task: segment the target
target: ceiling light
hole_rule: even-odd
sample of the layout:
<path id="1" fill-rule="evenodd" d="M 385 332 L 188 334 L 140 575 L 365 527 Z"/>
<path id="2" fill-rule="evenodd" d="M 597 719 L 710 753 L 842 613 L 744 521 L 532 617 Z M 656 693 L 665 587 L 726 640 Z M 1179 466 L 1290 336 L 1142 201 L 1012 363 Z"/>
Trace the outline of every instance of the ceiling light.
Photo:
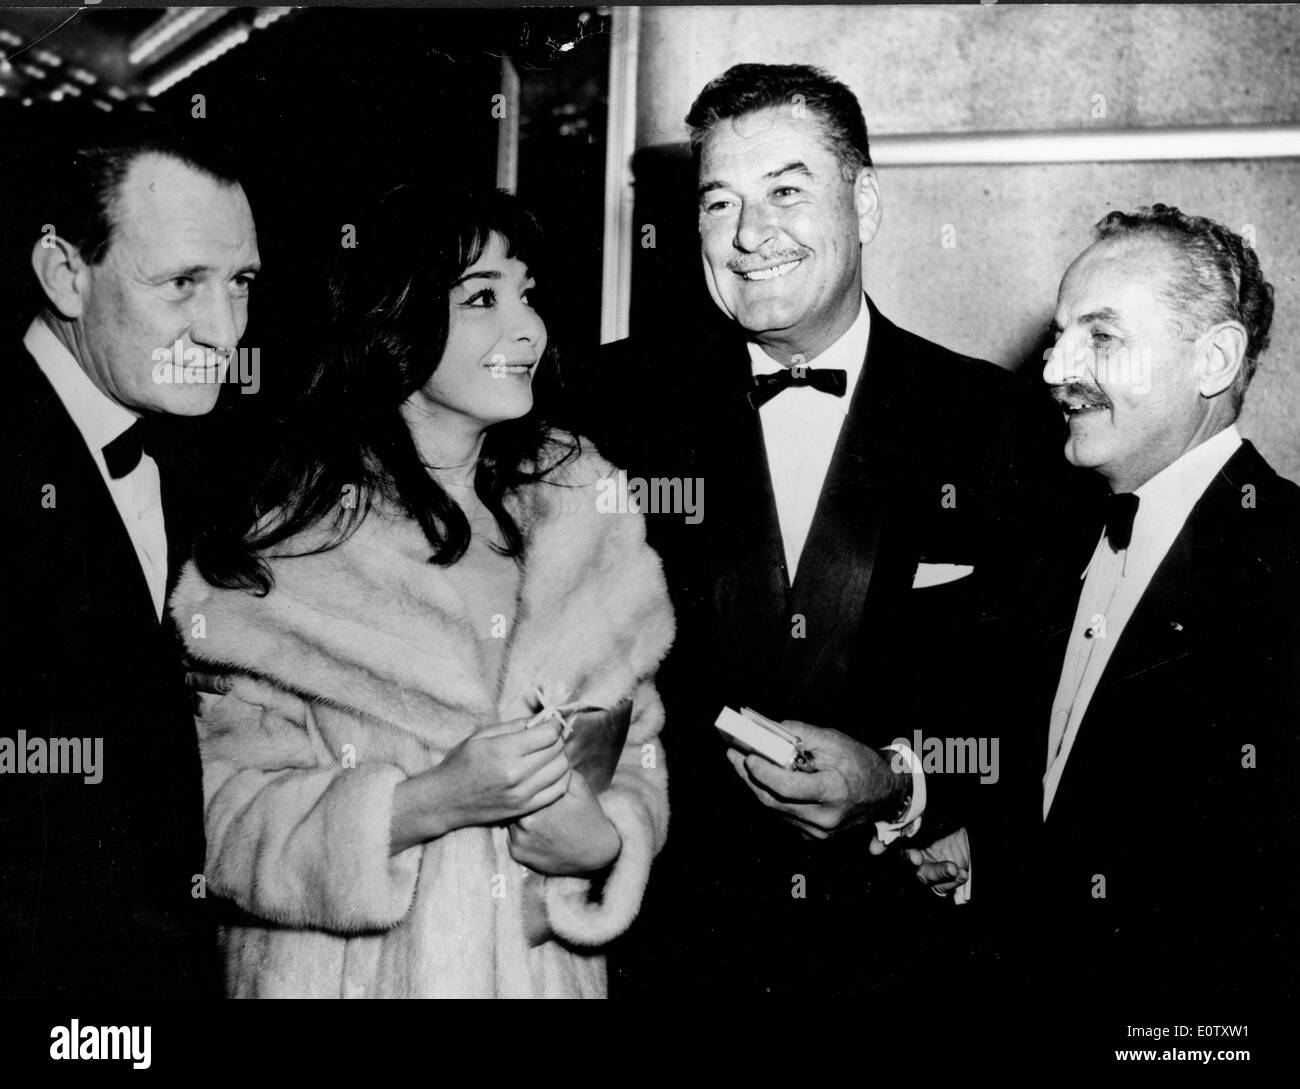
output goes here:
<path id="1" fill-rule="evenodd" d="M 131 63 L 137 65 L 160 51 L 163 46 L 205 17 L 220 9 L 205 7 L 189 7 L 185 8 L 169 8 L 167 13 L 151 28 L 135 39 L 127 57 Z"/>
<path id="2" fill-rule="evenodd" d="M 222 55 L 250 38 L 251 31 L 248 25 L 242 25 L 228 31 L 199 52 L 163 75 L 148 87 L 148 95 L 158 96 Z"/>
<path id="3" fill-rule="evenodd" d="M 253 25 L 255 29 L 263 29 L 294 10 L 290 7 L 269 7 L 261 9 L 254 19 Z"/>

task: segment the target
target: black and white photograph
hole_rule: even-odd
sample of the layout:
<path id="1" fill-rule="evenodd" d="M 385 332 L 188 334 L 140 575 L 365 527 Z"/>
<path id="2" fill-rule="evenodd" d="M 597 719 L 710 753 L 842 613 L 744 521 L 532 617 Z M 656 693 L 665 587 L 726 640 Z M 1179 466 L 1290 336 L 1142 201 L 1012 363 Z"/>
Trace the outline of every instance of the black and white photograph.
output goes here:
<path id="1" fill-rule="evenodd" d="M 304 1075 L 283 1034 L 363 1032 L 372 1057 L 461 1023 L 424 1007 L 255 1007 L 231 999 L 609 999 L 614 1020 L 541 1037 L 566 1056 L 635 1021 L 661 1039 L 628 1045 L 667 1075 L 680 1021 L 747 1052 L 873 1054 L 946 1077 L 1019 1071 L 1211 1068 L 1224 1081 L 1284 1068 L 1300 993 L 1300 4 L 435 5 L 169 6 L 88 1 L 0 7 L 0 624 L 0 1047 L 8 1073 L 179 1076 L 219 1034 L 276 1049 L 259 1070 Z"/>

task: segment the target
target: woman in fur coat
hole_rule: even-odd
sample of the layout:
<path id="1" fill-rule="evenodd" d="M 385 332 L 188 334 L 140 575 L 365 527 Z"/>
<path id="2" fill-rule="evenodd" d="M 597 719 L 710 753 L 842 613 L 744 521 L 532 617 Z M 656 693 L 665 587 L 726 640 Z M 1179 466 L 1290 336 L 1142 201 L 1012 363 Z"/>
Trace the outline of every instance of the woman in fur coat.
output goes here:
<path id="1" fill-rule="evenodd" d="M 505 194 L 447 197 L 405 186 L 386 196 L 331 279 L 332 327 L 297 413 L 298 422 L 239 532 L 202 541 L 169 606 L 198 670 L 231 675 L 225 694 L 205 694 L 198 722 L 204 766 L 208 888 L 243 911 L 222 937 L 230 995 L 295 997 L 599 997 L 607 992 L 602 946 L 625 929 L 636 913 L 668 819 L 665 761 L 656 739 L 664 717 L 652 678 L 672 639 L 673 621 L 659 561 L 647 545 L 640 515 L 601 513 L 597 501 L 612 467 L 573 437 L 545 429 L 533 416 L 532 379 L 546 347 L 546 331 L 529 295 L 538 240 L 532 220 Z M 608 756 L 613 778 L 595 789 L 575 767 L 569 732 L 582 721 L 607 726 L 630 699 L 627 740 Z"/>

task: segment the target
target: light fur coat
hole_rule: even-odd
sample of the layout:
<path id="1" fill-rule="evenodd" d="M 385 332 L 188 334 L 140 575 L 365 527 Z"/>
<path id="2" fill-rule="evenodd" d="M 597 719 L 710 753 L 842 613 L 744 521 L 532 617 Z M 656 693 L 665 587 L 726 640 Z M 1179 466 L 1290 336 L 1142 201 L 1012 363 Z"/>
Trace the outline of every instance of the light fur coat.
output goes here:
<path id="1" fill-rule="evenodd" d="M 673 620 L 659 559 L 647 545 L 641 515 L 598 513 L 598 480 L 614 470 L 589 449 L 544 483 L 527 486 L 511 501 L 526 541 L 521 587 L 496 694 L 483 674 L 471 619 L 414 521 L 374 510 L 345 544 L 325 554 L 271 559 L 276 585 L 267 597 L 212 587 L 189 565 L 169 605 L 191 655 L 206 667 L 241 674 L 229 694 L 207 696 L 197 721 L 204 764 L 208 890 L 232 900 L 261 923 L 223 930 L 229 993 L 235 996 L 338 997 L 604 996 L 607 986 L 601 946 L 627 928 L 638 910 L 653 858 L 665 840 L 668 818 L 665 757 L 656 740 L 664 715 L 652 678 L 673 637 Z M 631 697 L 634 717 L 613 781 L 599 800 L 621 835 L 622 850 L 597 897 L 588 878 L 547 877 L 542 888 L 552 939 L 530 948 L 523 933 L 521 890 L 528 871 L 510 857 L 504 827 L 466 827 L 389 857 L 394 786 L 436 764 L 483 723 L 529 715 L 531 693 L 541 683 L 586 703 L 609 707 Z"/>

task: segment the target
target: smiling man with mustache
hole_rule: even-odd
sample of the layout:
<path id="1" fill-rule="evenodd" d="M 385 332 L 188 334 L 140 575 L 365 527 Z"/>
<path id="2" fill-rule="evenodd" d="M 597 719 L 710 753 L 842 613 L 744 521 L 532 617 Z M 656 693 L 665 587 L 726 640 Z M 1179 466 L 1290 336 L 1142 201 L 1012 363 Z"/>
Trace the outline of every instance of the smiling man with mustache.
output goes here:
<path id="1" fill-rule="evenodd" d="M 641 947 L 616 958 L 612 993 L 689 985 L 745 996 L 870 995 L 891 1003 L 945 958 L 947 932 L 929 927 L 930 911 L 951 906 L 914 895 L 907 866 L 877 855 L 900 834 L 919 844 L 943 832 L 959 775 L 923 775 L 890 743 L 894 738 L 972 733 L 963 708 L 992 671 L 980 660 L 1006 603 L 1006 579 L 1048 524 L 1044 496 L 1061 496 L 1058 425 L 1041 393 L 991 363 L 962 357 L 893 325 L 863 292 L 863 255 L 881 223 L 882 203 L 861 108 L 849 88 L 815 67 L 741 63 L 706 85 L 686 117 L 695 161 L 701 260 L 707 289 L 725 324 L 686 332 L 666 314 L 661 333 L 610 345 L 584 383 L 593 409 L 581 426 L 612 459 L 642 477 L 706 479 L 711 501 L 699 525 L 660 515 L 650 518 L 651 540 L 663 555 L 679 619 L 677 646 L 663 674 L 669 751 L 674 753 L 674 832 L 648 900 Z M 712 725 L 722 706 L 750 706 L 799 735 L 812 770 L 791 771 L 723 744 Z M 967 924 L 948 910 L 942 927 Z M 800 935 L 812 951 L 788 951 Z"/>
<path id="2" fill-rule="evenodd" d="M 1054 321 L 1057 339 L 1042 374 L 1068 425 L 1065 458 L 1100 475 L 1110 488 L 1108 518 L 1088 561 L 1064 554 L 1024 594 L 1036 604 L 1043 689 L 1028 727 L 1047 743 L 1026 777 L 1022 809 L 1001 840 L 1024 884 L 1006 900 L 1033 966 L 1033 994 L 1062 990 L 1103 1000 L 1116 1016 L 1173 1015 L 1177 1002 L 1244 1012 L 1244 1000 L 1270 1002 L 1296 987 L 1297 852 L 1300 842 L 1300 488 L 1279 476 L 1237 429 L 1238 412 L 1269 337 L 1274 297 L 1255 253 L 1238 235 L 1211 220 L 1159 204 L 1130 213 L 1113 212 L 1097 225 L 1097 241 L 1071 264 L 1061 283 Z M 943 876 L 933 863 L 921 869 L 930 881 Z"/>

